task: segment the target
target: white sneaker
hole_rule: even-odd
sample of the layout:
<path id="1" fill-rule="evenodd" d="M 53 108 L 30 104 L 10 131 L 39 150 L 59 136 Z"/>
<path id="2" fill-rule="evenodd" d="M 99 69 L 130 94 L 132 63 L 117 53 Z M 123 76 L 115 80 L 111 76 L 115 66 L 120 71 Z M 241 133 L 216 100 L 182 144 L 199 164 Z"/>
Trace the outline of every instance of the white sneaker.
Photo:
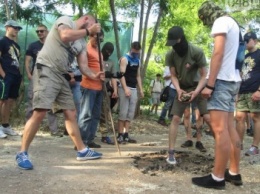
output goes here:
<path id="1" fill-rule="evenodd" d="M 5 127 L 1 126 L 2 131 L 6 134 L 9 135 L 13 136 L 17 136 L 19 134 L 17 133 L 12 129 L 11 129 L 10 125 L 9 127 Z"/>
<path id="2" fill-rule="evenodd" d="M 8 136 L 4 133 L 3 132 L 0 127 L 0 138 L 6 138 Z"/>
<path id="3" fill-rule="evenodd" d="M 177 162 L 174 156 L 173 155 L 169 155 L 166 160 L 167 163 L 171 165 L 176 165 L 177 163 Z"/>

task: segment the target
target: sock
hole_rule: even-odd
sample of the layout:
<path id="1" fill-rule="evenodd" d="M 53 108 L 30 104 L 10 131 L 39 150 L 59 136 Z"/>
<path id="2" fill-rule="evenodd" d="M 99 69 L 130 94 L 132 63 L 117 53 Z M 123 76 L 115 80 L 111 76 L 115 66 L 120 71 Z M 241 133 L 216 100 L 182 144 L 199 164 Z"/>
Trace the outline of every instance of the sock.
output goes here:
<path id="1" fill-rule="evenodd" d="M 83 150 L 77 151 L 81 153 L 82 153 L 86 152 L 89 148 L 85 147 L 87 148 L 84 148 Z"/>
<path id="2" fill-rule="evenodd" d="M 239 173 L 234 173 L 229 170 L 229 174 L 233 176 L 237 175 Z"/>
<path id="3" fill-rule="evenodd" d="M 219 182 L 224 180 L 224 178 L 220 178 L 216 177 L 212 172 L 211 174 L 212 178 L 216 181 Z"/>
<path id="4" fill-rule="evenodd" d="M 118 138 L 121 136 L 123 136 L 123 133 L 118 133 L 117 139 Z"/>
<path id="5" fill-rule="evenodd" d="M 169 154 L 174 155 L 175 151 L 176 150 L 168 150 L 168 154 L 171 155 Z"/>
<path id="6" fill-rule="evenodd" d="M 124 139 L 127 138 L 128 138 L 128 132 L 127 132 L 123 134 Z"/>
<path id="7" fill-rule="evenodd" d="M 6 128 L 7 127 L 9 127 L 9 124 L 8 123 L 5 123 L 1 125 Z"/>

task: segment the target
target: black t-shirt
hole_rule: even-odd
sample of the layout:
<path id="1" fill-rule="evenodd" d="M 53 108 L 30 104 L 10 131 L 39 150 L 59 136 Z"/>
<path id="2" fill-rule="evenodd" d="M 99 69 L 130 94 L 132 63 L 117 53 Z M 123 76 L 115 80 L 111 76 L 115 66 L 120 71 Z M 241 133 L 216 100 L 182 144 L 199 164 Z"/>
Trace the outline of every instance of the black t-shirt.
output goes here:
<path id="1" fill-rule="evenodd" d="M 34 65 L 35 65 L 37 56 L 39 52 L 42 48 L 43 46 L 43 42 L 42 44 L 39 40 L 37 41 L 36 41 L 32 43 L 29 45 L 27 50 L 26 53 L 27 56 L 31 56 L 33 60 L 32 71 L 33 73 Z"/>
<path id="2" fill-rule="evenodd" d="M 19 65 L 20 51 L 20 46 L 14 41 L 5 36 L 1 39 L 0 40 L 0 44 L 1 60 L 0 62 L 3 70 L 5 73 L 9 73 L 17 75 L 20 75 Z"/>
<path id="3" fill-rule="evenodd" d="M 239 93 L 243 94 L 244 93 L 252 93 L 258 90 L 258 89 L 260 85 L 260 50 L 258 49 L 254 52 L 246 54 L 244 64 L 242 70 L 242 82 L 241 84 Z"/>

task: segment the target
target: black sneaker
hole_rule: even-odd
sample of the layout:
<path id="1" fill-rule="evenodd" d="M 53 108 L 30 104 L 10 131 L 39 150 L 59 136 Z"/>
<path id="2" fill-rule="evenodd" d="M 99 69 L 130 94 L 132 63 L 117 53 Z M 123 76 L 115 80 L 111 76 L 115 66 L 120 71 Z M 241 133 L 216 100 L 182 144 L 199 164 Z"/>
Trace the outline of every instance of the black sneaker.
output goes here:
<path id="1" fill-rule="evenodd" d="M 156 121 L 159 122 L 157 123 L 163 126 L 168 126 L 168 124 L 164 121 L 166 120 L 160 120 Z"/>
<path id="2" fill-rule="evenodd" d="M 117 137 L 117 142 L 120 144 L 125 144 L 126 142 L 124 140 L 122 135 L 121 135 Z"/>
<path id="3" fill-rule="evenodd" d="M 137 141 L 136 140 L 129 137 L 124 138 L 124 141 L 130 143 L 137 143 Z"/>
<path id="4" fill-rule="evenodd" d="M 93 143 L 89 143 L 87 146 L 90 148 L 101 148 L 101 145 L 95 144 L 97 143 L 91 142 Z"/>
<path id="5" fill-rule="evenodd" d="M 203 146 L 202 142 L 198 141 L 197 140 L 195 147 L 201 152 L 207 152 L 206 148 Z"/>
<path id="6" fill-rule="evenodd" d="M 234 175 L 232 175 L 230 174 L 228 169 L 226 169 L 224 177 L 225 177 L 225 181 L 230 182 L 230 183 L 235 185 L 238 186 L 242 185 L 243 183 L 242 184 L 242 179 L 240 174 Z"/>
<path id="7" fill-rule="evenodd" d="M 181 146 L 181 147 L 185 148 L 194 146 L 193 145 L 193 142 L 190 140 L 185 141 Z"/>
<path id="8" fill-rule="evenodd" d="M 252 127 L 250 127 L 250 128 L 246 130 L 247 135 L 251 137 L 255 136 L 254 135 L 254 132 Z"/>
<path id="9" fill-rule="evenodd" d="M 225 189 L 225 180 L 220 181 L 216 181 L 213 179 L 211 174 L 208 175 L 203 177 L 198 177 L 192 178 L 192 183 L 198 186 L 206 188 L 221 189 L 219 190 Z"/>
<path id="10" fill-rule="evenodd" d="M 107 135 L 106 137 L 102 137 L 101 140 L 102 142 L 107 144 L 114 145 L 115 144 Z"/>

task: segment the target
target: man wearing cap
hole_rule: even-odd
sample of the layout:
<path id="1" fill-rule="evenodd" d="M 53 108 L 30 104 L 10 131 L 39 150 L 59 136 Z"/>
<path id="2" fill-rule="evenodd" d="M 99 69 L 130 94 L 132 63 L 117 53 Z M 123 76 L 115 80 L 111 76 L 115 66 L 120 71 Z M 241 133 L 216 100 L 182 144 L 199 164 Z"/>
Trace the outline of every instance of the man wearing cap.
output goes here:
<path id="1" fill-rule="evenodd" d="M 205 57 L 203 50 L 193 45 L 186 40 L 184 32 L 182 28 L 178 26 L 174 26 L 169 29 L 168 33 L 166 46 L 172 46 L 172 48 L 166 55 L 166 65 L 170 67 L 171 75 L 171 79 L 173 84 L 176 89 L 177 93 L 174 100 L 172 109 L 173 117 L 170 125 L 169 132 L 169 147 L 168 156 L 166 161 L 170 164 L 176 164 L 177 162 L 174 155 L 178 128 L 180 121 L 185 109 L 190 106 L 191 101 L 196 103 L 201 115 L 203 116 L 206 122 L 209 122 L 209 116 L 206 107 L 206 100 L 201 97 L 200 92 L 203 88 L 205 84 L 205 79 L 207 71 L 206 67 L 207 65 Z M 202 152 L 207 152 L 201 141 L 201 127 L 198 127 L 197 136 L 197 141 L 195 147 Z M 187 141 L 182 144 L 182 147 L 192 147 L 193 143 L 191 139 L 191 132 L 187 131 Z"/>
<path id="2" fill-rule="evenodd" d="M 150 89 L 151 93 L 152 103 L 151 111 L 152 113 L 154 109 L 155 110 L 155 114 L 157 114 L 157 110 L 160 103 L 160 95 L 162 91 L 163 87 L 163 85 L 161 81 L 161 74 L 156 74 L 156 79 L 152 80 L 150 84 Z"/>
<path id="3" fill-rule="evenodd" d="M 260 141 L 260 78 L 259 80 L 260 74 L 260 49 L 256 48 L 257 42 L 257 35 L 253 32 L 249 32 L 244 35 L 244 40 L 246 44 L 248 52 L 245 57 L 244 65 L 242 69 L 242 73 L 241 74 L 242 80 L 237 101 L 236 106 L 236 128 L 240 137 L 242 143 L 245 131 L 245 121 L 247 117 L 247 113 L 249 113 L 254 123 L 254 131 L 253 142 L 249 150 L 244 155 L 249 156 L 255 155 L 260 153 L 258 148 Z"/>
<path id="4" fill-rule="evenodd" d="M 225 189 L 225 180 L 235 185 L 242 185 L 241 175 L 239 173 L 239 167 L 241 143 L 239 136 L 234 125 L 234 119 L 235 101 L 241 82 L 239 71 L 236 67 L 236 61 L 239 44 L 239 27 L 235 21 L 223 10 L 212 2 L 206 1 L 201 6 L 198 11 L 198 15 L 203 24 L 213 28 L 211 30 L 211 35 L 214 39 L 214 47 L 210 64 L 210 69 L 207 76 L 207 82 L 205 87 L 202 92 L 204 98 L 208 99 L 207 108 L 210 114 L 210 120 L 215 139 L 215 154 L 214 167 L 211 174 L 201 177 L 192 178 L 192 183 L 198 186 L 206 188 L 221 189 Z M 229 160 L 229 169 L 226 170 L 228 162 Z"/>
<path id="5" fill-rule="evenodd" d="M 0 104 L 2 104 L 1 112 L 1 116 L 2 124 L 0 127 L 0 139 L 7 136 L 4 134 L 15 136 L 13 135 L 18 135 L 11 127 L 9 124 L 10 112 L 15 99 L 19 96 L 19 90 L 22 78 L 19 67 L 20 67 L 19 59 L 20 57 L 20 46 L 16 43 L 18 33 L 22 28 L 15 20 L 10 20 L 5 23 L 6 33 L 4 37 L 0 41 L 0 76 L 1 80 L 0 89 L 1 98 L 0 100 Z"/>

